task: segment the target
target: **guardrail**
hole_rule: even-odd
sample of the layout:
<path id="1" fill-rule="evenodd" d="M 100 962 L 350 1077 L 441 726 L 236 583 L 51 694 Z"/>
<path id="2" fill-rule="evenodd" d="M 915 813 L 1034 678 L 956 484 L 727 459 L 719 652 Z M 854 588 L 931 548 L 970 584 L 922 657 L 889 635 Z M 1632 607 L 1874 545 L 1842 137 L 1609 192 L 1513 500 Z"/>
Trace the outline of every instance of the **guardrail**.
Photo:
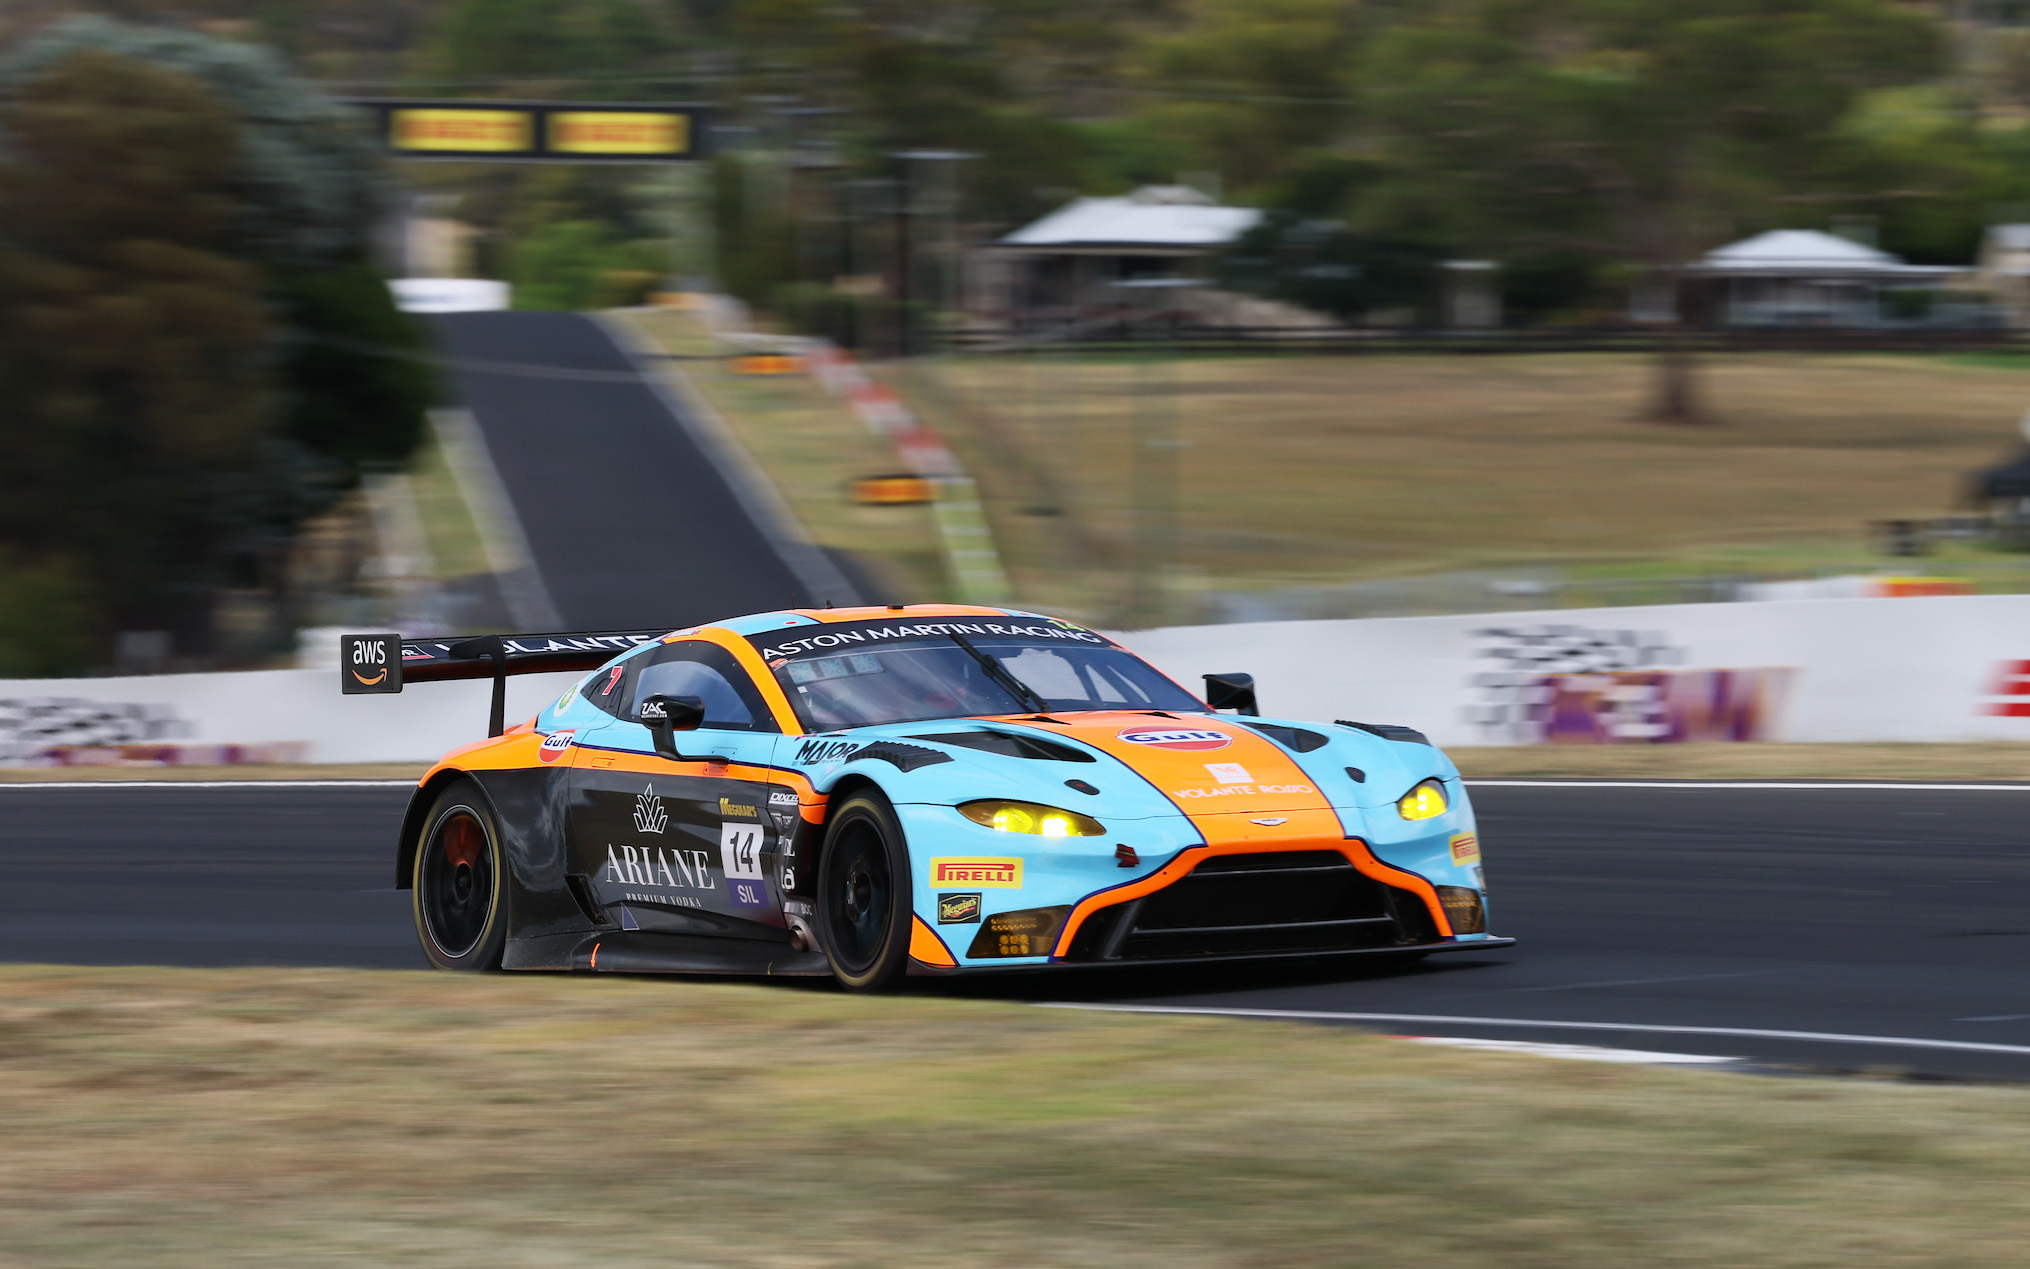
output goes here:
<path id="1" fill-rule="evenodd" d="M 1014 352 L 1044 347 L 1077 352 L 1122 352 L 1153 346 L 1181 353 L 1261 352 L 1355 354 L 1499 354 L 1592 352 L 1655 353 L 1667 348 L 1694 353 L 1815 352 L 1899 352 L 1926 353 L 1970 351 L 2030 353 L 2030 333 L 2001 328 L 1836 329 L 1832 328 L 1731 328 L 1692 330 L 1625 328 L 1532 328 L 1473 330 L 1233 327 L 1178 323 L 1173 326 L 1123 321 L 1116 325 L 1081 324 L 1069 338 L 1061 326 L 1048 324 L 998 331 L 976 330 L 948 332 L 944 339 L 955 351 Z"/>

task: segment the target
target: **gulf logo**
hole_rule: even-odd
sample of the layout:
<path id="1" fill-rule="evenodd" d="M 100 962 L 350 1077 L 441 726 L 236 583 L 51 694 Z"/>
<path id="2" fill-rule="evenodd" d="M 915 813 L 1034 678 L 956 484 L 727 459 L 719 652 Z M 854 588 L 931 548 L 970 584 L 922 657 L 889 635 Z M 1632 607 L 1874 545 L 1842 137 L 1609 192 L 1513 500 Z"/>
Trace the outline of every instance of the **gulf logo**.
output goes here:
<path id="1" fill-rule="evenodd" d="M 1223 748 L 1230 743 L 1230 736 L 1223 732 L 1205 729 L 1169 728 L 1138 726 L 1122 730 L 1117 735 L 1119 740 L 1129 743 L 1181 751 L 1202 751 Z"/>
<path id="2" fill-rule="evenodd" d="M 539 748 L 538 757 L 544 763 L 554 763 L 569 749 L 575 734 L 575 729 L 564 729 L 546 735 Z"/>

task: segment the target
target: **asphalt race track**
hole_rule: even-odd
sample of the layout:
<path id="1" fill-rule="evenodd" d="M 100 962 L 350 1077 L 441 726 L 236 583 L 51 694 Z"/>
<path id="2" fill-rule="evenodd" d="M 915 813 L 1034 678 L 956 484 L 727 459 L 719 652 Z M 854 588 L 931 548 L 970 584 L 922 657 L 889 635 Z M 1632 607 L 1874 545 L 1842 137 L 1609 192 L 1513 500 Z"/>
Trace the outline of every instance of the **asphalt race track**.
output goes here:
<path id="1" fill-rule="evenodd" d="M 454 362 L 450 378 L 478 426 L 564 630 L 678 628 L 736 613 L 856 602 L 857 594 L 824 553 L 798 540 L 740 492 L 700 439 L 697 423 L 640 377 L 629 357 L 594 319 L 574 313 L 488 313 L 437 316 L 431 325 Z"/>
<path id="2" fill-rule="evenodd" d="M 1041 975 L 924 988 L 1032 1000 L 1183 1009 L 1289 1011 L 1390 1033 L 1551 1042 L 1742 1058 L 1760 1064 L 2030 1080 L 2030 788 L 1624 787 L 1474 785 L 1487 850 L 1495 929 L 1524 941 L 1506 953 L 1440 955 L 1407 972 L 1351 964 Z M 391 889 L 389 854 L 407 790 L 388 786 L 0 786 L 0 960 L 90 964 L 421 966 L 404 893 Z"/>

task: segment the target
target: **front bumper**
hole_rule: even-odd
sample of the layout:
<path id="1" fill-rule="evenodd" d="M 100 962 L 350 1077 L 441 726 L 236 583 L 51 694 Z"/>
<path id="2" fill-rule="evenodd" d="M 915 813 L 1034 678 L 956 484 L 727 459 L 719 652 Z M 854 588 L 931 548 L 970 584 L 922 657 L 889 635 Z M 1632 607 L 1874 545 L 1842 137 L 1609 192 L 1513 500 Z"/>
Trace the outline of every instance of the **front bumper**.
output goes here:
<path id="1" fill-rule="evenodd" d="M 1510 945 L 1512 940 L 1487 937 L 1482 893 L 1476 888 L 1434 887 L 1426 878 L 1382 862 L 1358 838 L 1339 841 L 1270 841 L 1193 847 L 1147 877 L 1085 895 L 1067 906 L 1006 911 L 968 929 L 972 944 L 949 945 L 960 957 L 936 956 L 941 949 L 926 945 L 917 969 L 941 973 L 1050 966 L 1183 964 L 1219 961 L 1424 952 Z M 1046 916 L 1060 923 L 1048 931 L 1050 955 L 994 955 L 1000 923 L 1029 932 Z M 1000 938 L 1002 946 L 1029 947 L 1034 933 Z M 940 944 L 954 931 L 947 925 L 935 933 Z"/>
<path id="2" fill-rule="evenodd" d="M 1170 968 L 1193 965 L 1302 961 L 1366 957 L 1421 956 L 1439 953 L 1505 949 L 1516 945 L 1516 938 L 1487 936 L 1418 944 L 1326 950 L 1266 952 L 1156 959 L 1097 961 L 1046 961 L 974 962 L 961 966 L 939 966 L 912 959 L 907 971 L 911 976 L 942 977 L 996 974 L 1156 968 Z"/>

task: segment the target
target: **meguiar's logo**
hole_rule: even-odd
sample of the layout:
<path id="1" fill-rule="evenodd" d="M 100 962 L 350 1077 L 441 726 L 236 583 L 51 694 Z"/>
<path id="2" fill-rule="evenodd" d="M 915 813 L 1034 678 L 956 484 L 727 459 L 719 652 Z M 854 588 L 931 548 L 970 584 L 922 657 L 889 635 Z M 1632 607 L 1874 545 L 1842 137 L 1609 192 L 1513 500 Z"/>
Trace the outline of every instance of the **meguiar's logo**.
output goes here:
<path id="1" fill-rule="evenodd" d="M 979 923 L 982 911 L 982 895 L 976 892 L 966 893 L 947 893 L 938 895 L 937 917 L 939 924 Z"/>
<path id="2" fill-rule="evenodd" d="M 758 818 L 758 811 L 755 806 L 746 804 L 736 804 L 722 796 L 719 800 L 719 809 L 722 817 Z"/>

